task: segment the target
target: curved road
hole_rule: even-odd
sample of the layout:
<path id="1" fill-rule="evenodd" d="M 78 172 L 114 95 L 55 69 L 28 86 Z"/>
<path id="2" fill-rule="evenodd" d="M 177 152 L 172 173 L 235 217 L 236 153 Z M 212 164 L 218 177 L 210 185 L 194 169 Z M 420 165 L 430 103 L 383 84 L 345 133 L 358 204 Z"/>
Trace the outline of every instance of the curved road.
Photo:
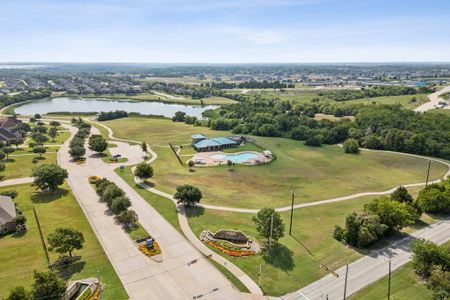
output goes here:
<path id="1" fill-rule="evenodd" d="M 422 104 L 422 105 L 415 109 L 415 112 L 425 112 L 431 109 L 436 109 L 436 107 L 439 107 L 439 101 L 445 101 L 444 99 L 440 98 L 441 95 L 450 92 L 450 86 L 448 86 L 436 92 L 429 95 L 428 96 L 428 97 L 430 101 L 426 103 Z M 450 109 L 450 105 L 444 108 L 446 109 Z"/>

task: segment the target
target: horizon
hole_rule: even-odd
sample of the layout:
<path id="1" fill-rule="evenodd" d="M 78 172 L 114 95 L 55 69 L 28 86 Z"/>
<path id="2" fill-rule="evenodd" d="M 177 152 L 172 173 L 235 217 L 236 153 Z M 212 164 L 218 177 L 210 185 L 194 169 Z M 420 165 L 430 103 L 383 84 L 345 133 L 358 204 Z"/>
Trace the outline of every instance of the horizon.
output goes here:
<path id="1" fill-rule="evenodd" d="M 16 62 L 75 63 L 124 63 L 235 64 L 247 63 L 258 64 L 322 63 L 326 64 L 353 63 L 450 62 L 450 40 L 443 38 L 450 35 L 450 26 L 446 12 L 450 10 L 450 3 L 440 0 L 431 0 L 427 2 L 402 0 L 398 1 L 378 0 L 359 1 L 355 0 L 296 0 L 266 1 L 246 0 L 239 1 L 221 0 L 200 1 L 184 0 L 132 0 L 125 3 L 115 0 L 94 0 L 87 3 L 81 0 L 26 0 L 22 1 L 4 0 L 2 4 L 0 34 L 9 46 L 0 48 L 1 61 Z"/>

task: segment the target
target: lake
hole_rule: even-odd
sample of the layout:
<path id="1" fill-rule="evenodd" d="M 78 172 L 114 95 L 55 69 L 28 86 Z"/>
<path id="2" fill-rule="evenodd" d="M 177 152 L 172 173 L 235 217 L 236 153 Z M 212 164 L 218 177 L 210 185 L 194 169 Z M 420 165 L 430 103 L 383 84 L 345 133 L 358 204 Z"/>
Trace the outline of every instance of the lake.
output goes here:
<path id="1" fill-rule="evenodd" d="M 15 108 L 15 113 L 23 115 L 34 115 L 35 113 L 44 114 L 52 112 L 94 112 L 122 110 L 129 112 L 134 112 L 144 114 L 161 115 L 167 117 L 172 117 L 178 111 L 182 111 L 191 116 L 201 118 L 204 111 L 210 109 L 214 109 L 218 107 L 214 105 L 200 106 L 177 104 L 170 104 L 158 102 L 130 100 L 112 100 L 96 98 L 56 97 L 24 104 Z"/>

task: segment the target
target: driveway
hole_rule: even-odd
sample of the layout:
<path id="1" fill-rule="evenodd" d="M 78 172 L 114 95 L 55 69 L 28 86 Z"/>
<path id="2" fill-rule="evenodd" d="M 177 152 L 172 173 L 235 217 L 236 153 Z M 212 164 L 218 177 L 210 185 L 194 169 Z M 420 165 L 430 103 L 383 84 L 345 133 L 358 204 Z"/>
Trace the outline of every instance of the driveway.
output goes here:
<path id="1" fill-rule="evenodd" d="M 173 227 L 117 174 L 113 170 L 116 166 L 105 163 L 88 149 L 86 153 L 87 159 L 85 165 L 78 165 L 72 162 L 68 153 L 69 140 L 62 145 L 58 155 L 58 163 L 69 172 L 68 182 L 71 188 L 131 299 L 192 299 L 201 295 L 203 299 L 249 299 L 251 295 L 241 293 L 202 255 Z M 100 203 L 94 189 L 88 182 L 88 177 L 94 175 L 105 177 L 113 181 L 126 192 L 132 203 L 131 209 L 137 212 L 141 224 L 158 242 L 162 248 L 163 262 L 155 262 L 141 254 L 135 246 L 133 242 L 108 212 L 104 203 Z M 74 134 L 76 128 L 70 127 L 71 133 Z M 194 264 L 188 264 L 197 258 L 198 262 Z M 96 128 L 92 128 L 93 133 L 97 133 Z"/>

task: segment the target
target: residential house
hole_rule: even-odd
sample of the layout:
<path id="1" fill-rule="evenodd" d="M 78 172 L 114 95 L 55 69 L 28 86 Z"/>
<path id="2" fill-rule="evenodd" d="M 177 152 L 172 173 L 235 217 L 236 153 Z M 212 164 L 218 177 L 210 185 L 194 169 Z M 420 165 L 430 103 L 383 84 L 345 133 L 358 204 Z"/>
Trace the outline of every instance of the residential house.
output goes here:
<path id="1" fill-rule="evenodd" d="M 15 205 L 11 197 L 7 196 L 0 195 L 0 234 L 5 234 L 12 231 L 15 231 L 16 227 L 16 221 L 17 213 Z"/>
<path id="2" fill-rule="evenodd" d="M 195 150 L 199 152 L 220 151 L 226 148 L 236 147 L 240 144 L 238 142 L 229 138 L 225 137 L 210 138 L 210 139 L 206 138 L 204 135 L 198 134 L 196 134 L 192 136 L 192 145 Z"/>

